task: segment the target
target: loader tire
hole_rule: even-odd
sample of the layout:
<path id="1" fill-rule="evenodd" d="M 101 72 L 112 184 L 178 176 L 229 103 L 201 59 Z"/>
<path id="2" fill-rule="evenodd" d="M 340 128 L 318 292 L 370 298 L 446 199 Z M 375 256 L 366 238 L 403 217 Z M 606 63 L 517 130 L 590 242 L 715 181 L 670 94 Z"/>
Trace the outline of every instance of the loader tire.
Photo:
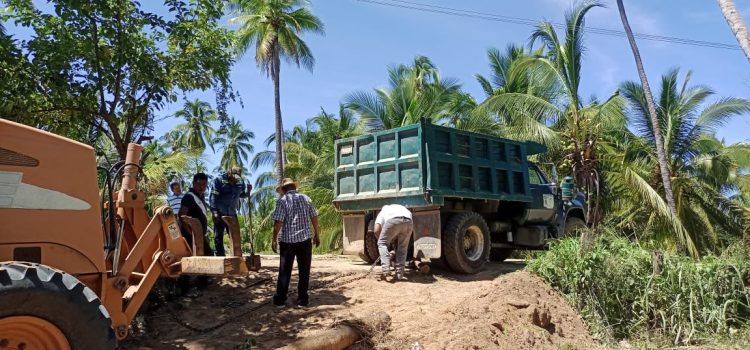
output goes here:
<path id="1" fill-rule="evenodd" d="M 452 215 L 448 220 L 443 235 L 442 245 L 443 247 L 443 254 L 448 265 L 456 272 L 470 274 L 474 274 L 481 270 L 488 259 L 491 247 L 489 229 L 484 219 L 478 214 L 474 212 L 464 212 Z"/>
<path id="2" fill-rule="evenodd" d="M 9 262 L 0 264 L 0 330 L 0 342 L 6 342 L 10 348 L 20 348 L 18 344 L 25 343 L 25 349 L 114 349 L 117 343 L 111 324 L 110 316 L 95 293 L 76 278 L 66 273 L 41 264 L 31 263 Z"/>

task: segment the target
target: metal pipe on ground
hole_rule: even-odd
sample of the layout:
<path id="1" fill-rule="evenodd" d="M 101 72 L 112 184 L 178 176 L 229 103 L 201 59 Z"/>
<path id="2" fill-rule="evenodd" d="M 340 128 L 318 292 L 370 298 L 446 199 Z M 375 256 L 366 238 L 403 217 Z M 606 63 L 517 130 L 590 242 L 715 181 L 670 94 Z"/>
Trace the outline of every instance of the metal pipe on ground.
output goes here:
<path id="1" fill-rule="evenodd" d="M 361 319 L 349 322 L 345 321 L 332 328 L 302 339 L 277 350 L 343 350 L 360 340 L 363 336 L 362 331 L 357 325 L 361 325 L 365 328 L 373 330 L 385 330 L 389 328 L 391 323 L 391 317 L 386 313 L 381 311 Z"/>

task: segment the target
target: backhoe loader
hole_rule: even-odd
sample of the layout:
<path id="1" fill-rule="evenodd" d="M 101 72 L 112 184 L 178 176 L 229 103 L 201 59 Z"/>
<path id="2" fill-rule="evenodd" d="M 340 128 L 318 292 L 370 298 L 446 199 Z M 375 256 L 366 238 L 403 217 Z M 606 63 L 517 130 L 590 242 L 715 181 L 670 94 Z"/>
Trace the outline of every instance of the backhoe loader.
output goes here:
<path id="1" fill-rule="evenodd" d="M 142 147 L 133 143 L 129 144 L 125 161 L 106 169 L 97 166 L 95 150 L 90 146 L 28 126 L 0 119 L 0 349 L 112 349 L 128 335 L 130 324 L 159 277 L 175 277 L 185 274 L 203 274 L 212 275 L 243 274 L 259 268 L 258 256 L 212 257 L 193 256 L 193 251 L 180 232 L 175 214 L 167 205 L 156 208 L 152 218 L 147 214 L 145 193 L 138 189 L 138 181 L 142 175 L 140 163 Z M 119 180 L 119 190 L 114 190 Z"/>

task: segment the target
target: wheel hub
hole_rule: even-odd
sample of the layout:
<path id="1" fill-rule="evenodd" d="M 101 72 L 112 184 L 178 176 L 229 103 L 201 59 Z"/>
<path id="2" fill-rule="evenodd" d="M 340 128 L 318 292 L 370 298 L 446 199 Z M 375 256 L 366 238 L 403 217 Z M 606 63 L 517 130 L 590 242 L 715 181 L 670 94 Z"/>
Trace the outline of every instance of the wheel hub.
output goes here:
<path id="1" fill-rule="evenodd" d="M 464 252 L 467 258 L 472 261 L 476 261 L 480 259 L 484 251 L 484 237 L 482 231 L 479 227 L 475 226 L 470 226 L 465 232 L 463 240 L 463 244 Z"/>
<path id="2" fill-rule="evenodd" d="M 58 327 L 44 319 L 32 316 L 9 316 L 11 317 L 0 318 L 0 345 L 0 349 L 15 349 L 22 350 L 51 349 L 70 350 L 71 348 L 66 337 Z"/>

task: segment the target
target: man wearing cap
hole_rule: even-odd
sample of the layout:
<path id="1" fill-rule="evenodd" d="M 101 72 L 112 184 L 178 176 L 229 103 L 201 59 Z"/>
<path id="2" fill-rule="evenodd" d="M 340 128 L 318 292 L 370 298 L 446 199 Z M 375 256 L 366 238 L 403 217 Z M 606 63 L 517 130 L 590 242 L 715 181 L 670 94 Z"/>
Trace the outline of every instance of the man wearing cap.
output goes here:
<path id="1" fill-rule="evenodd" d="M 283 307 L 286 301 L 294 260 L 297 259 L 299 277 L 297 306 L 302 307 L 308 306 L 309 300 L 308 291 L 313 242 L 316 247 L 320 245 L 318 214 L 310 198 L 297 192 L 298 185 L 291 178 L 285 178 L 277 188 L 277 192 L 281 195 L 277 201 L 275 210 L 273 214 L 274 224 L 272 247 L 273 251 L 280 254 L 279 276 L 277 280 L 277 290 L 272 302 L 278 307 Z"/>
<path id="2" fill-rule="evenodd" d="M 222 217 L 232 217 L 236 220 L 239 203 L 239 198 L 246 198 L 249 194 L 252 188 L 250 184 L 245 185 L 241 177 L 241 167 L 233 167 L 229 172 L 223 173 L 218 177 L 214 179 L 210 199 L 210 206 L 213 217 L 214 227 L 215 256 L 224 256 L 225 252 L 223 240 L 224 232 L 230 229 Z M 239 247 L 240 242 L 237 236 L 238 242 L 231 242 L 234 246 Z"/>

